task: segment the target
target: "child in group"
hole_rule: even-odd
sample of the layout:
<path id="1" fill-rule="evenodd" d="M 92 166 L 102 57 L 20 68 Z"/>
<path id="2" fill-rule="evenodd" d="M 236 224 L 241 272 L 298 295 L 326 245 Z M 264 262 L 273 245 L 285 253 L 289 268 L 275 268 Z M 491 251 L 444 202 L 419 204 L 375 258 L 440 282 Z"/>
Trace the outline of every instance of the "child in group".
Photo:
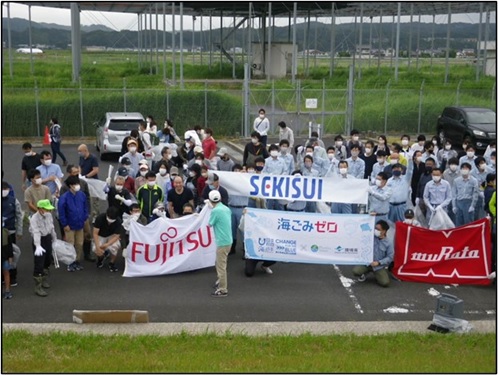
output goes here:
<path id="1" fill-rule="evenodd" d="M 411 209 L 407 209 L 404 213 L 405 221 L 404 219 L 403 223 L 418 227 L 422 227 L 422 225 L 415 219 L 414 218 L 415 215 L 413 210 Z"/>

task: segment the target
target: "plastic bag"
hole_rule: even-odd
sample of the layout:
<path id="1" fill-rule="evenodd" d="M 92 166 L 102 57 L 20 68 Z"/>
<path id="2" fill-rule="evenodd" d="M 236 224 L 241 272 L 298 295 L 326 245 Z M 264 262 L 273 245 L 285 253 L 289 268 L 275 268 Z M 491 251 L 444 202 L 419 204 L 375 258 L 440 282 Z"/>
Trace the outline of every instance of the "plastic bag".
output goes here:
<path id="1" fill-rule="evenodd" d="M 12 268 L 17 268 L 17 264 L 20 258 L 21 252 L 20 247 L 13 243 L 12 245 L 13 249 L 13 261 L 11 265 Z"/>
<path id="2" fill-rule="evenodd" d="M 425 216 L 420 207 L 420 205 L 416 205 L 414 211 L 415 219 L 419 222 L 422 227 L 427 228 L 428 226 L 428 224 Z"/>
<path id="3" fill-rule="evenodd" d="M 243 234 L 244 232 L 244 225 L 245 219 L 245 215 L 244 213 L 241 217 L 238 228 Z"/>
<path id="4" fill-rule="evenodd" d="M 73 263 L 76 259 L 76 251 L 73 245 L 69 243 L 62 240 L 57 239 L 53 243 L 52 247 L 59 261 L 67 265 Z"/>
<path id="5" fill-rule="evenodd" d="M 325 202 L 319 201 L 318 201 L 316 205 L 316 210 L 318 213 L 325 214 L 330 214 L 331 212 L 331 208 Z"/>
<path id="6" fill-rule="evenodd" d="M 435 210 L 435 211 L 432 215 L 429 224 L 429 229 L 434 230 L 442 230 L 455 228 L 454 224 L 444 209 L 440 208 Z"/>
<path id="7" fill-rule="evenodd" d="M 452 317 L 448 317 L 438 314 L 434 314 L 432 323 L 439 327 L 445 328 L 452 332 L 460 333 L 469 332 L 472 330 L 472 325 L 466 320 Z"/>

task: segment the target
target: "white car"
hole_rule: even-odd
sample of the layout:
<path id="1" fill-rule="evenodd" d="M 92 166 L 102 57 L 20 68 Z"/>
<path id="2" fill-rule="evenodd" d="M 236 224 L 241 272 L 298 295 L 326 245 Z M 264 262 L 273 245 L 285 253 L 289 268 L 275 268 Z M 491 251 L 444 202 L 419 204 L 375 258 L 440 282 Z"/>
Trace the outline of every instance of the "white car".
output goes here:
<path id="1" fill-rule="evenodd" d="M 103 160 L 110 154 L 120 153 L 124 138 L 130 134 L 131 130 L 135 129 L 138 130 L 140 121 L 144 121 L 143 115 L 137 112 L 107 112 L 104 118 L 96 124 L 97 128 L 96 133 L 96 147 L 100 154 L 101 161 Z"/>

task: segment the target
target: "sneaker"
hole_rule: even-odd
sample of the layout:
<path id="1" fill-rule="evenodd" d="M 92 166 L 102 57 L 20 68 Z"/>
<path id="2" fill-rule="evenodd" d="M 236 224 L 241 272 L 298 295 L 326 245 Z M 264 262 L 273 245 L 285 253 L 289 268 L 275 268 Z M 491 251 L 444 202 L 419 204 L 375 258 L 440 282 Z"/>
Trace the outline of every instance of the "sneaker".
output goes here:
<path id="1" fill-rule="evenodd" d="M 110 255 L 111 255 L 109 250 L 105 250 L 104 253 L 103 257 L 103 261 L 104 263 L 109 259 Z"/>
<path id="2" fill-rule="evenodd" d="M 97 268 L 102 268 L 104 264 L 103 263 L 103 257 L 99 257 L 96 264 Z"/>
<path id="3" fill-rule="evenodd" d="M 266 267 L 262 265 L 261 267 L 264 272 L 271 275 L 272 273 L 273 275 L 273 272 L 270 267 Z"/>
<path id="4" fill-rule="evenodd" d="M 13 280 L 15 281 L 12 281 L 10 285 L 11 287 L 15 287 L 19 285 L 18 284 L 17 280 Z"/>
<path id="5" fill-rule="evenodd" d="M 112 272 L 118 272 L 119 270 L 115 265 L 114 263 L 109 263 L 109 271 Z"/>
<path id="6" fill-rule="evenodd" d="M 219 285 L 219 280 L 215 280 L 217 281 L 213 284 L 213 287 L 214 289 L 218 289 Z"/>
<path id="7" fill-rule="evenodd" d="M 80 271 L 84 269 L 84 268 L 77 260 L 75 263 L 75 267 L 76 271 Z"/>
<path id="8" fill-rule="evenodd" d="M 71 264 L 67 266 L 67 271 L 70 272 L 75 272 L 76 270 L 76 265 L 74 261 L 72 264 L 71 262 Z"/>
<path id="9" fill-rule="evenodd" d="M 363 274 L 361 275 L 357 278 L 358 283 L 359 282 L 363 282 L 367 279 L 366 278 L 365 274 Z"/>
<path id="10" fill-rule="evenodd" d="M 3 295 L 3 298 L 6 299 L 12 299 L 13 296 L 11 292 L 10 291 L 6 291 Z"/>
<path id="11" fill-rule="evenodd" d="M 218 289 L 212 293 L 211 294 L 212 297 L 224 297 L 228 296 L 228 292 L 222 292 L 222 291 Z"/>

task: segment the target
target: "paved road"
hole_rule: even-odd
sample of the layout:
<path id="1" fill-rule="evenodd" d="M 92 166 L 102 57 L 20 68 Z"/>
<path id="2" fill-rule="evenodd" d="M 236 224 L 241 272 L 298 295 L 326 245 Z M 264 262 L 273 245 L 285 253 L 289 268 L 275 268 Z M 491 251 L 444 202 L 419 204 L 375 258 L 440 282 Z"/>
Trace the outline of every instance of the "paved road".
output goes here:
<path id="1" fill-rule="evenodd" d="M 259 272 L 252 278 L 246 278 L 243 273 L 244 262 L 239 255 L 231 256 L 229 260 L 229 298 L 219 299 L 210 298 L 211 287 L 215 279 L 215 269 L 211 268 L 175 275 L 138 278 L 123 278 L 120 273 L 111 273 L 104 269 L 96 269 L 94 263 L 83 262 L 85 271 L 70 273 L 63 268 L 52 270 L 50 296 L 46 298 L 36 297 L 33 292 L 32 261 L 29 233 L 25 227 L 25 234 L 19 243 L 23 253 L 19 266 L 19 286 L 13 288 L 14 299 L 2 303 L 3 323 L 16 323 L 71 322 L 73 309 L 131 309 L 148 310 L 152 322 L 270 322 L 287 321 L 291 322 L 360 321 L 430 321 L 436 304 L 435 294 L 450 293 L 464 300 L 465 319 L 470 320 L 496 320 L 496 287 L 480 287 L 422 284 L 393 281 L 391 287 L 385 289 L 378 287 L 372 279 L 364 283 L 355 283 L 349 266 L 335 266 L 282 263 L 275 264 L 273 276 Z M 2 164 L 6 180 L 14 186 L 17 197 L 23 198 L 20 186 L 20 161 L 23 155 L 19 144 L 2 146 Z M 62 149 L 70 162 L 77 162 L 77 145 L 63 145 Z M 121 257 L 117 263 L 122 271 L 124 261 Z M 117 162 L 102 162 L 103 171 L 111 163 Z M 94 146 L 89 144 L 91 152 L 95 152 Z"/>

